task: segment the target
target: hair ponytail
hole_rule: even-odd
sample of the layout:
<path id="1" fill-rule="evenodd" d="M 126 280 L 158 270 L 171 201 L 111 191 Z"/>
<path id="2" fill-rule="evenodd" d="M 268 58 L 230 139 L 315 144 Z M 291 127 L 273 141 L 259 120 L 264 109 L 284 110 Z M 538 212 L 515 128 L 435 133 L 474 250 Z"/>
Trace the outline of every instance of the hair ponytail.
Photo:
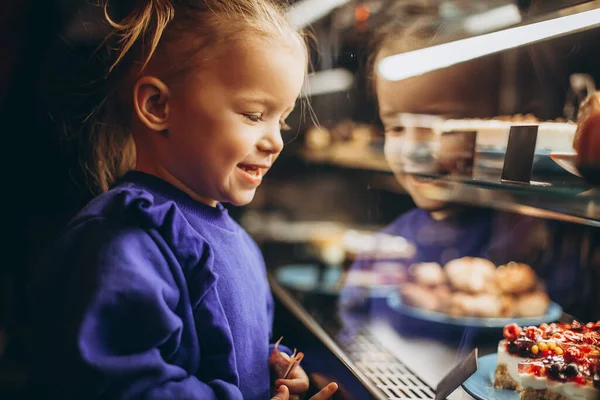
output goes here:
<path id="1" fill-rule="evenodd" d="M 162 35 L 169 22 L 174 18 L 175 11 L 173 6 L 169 0 L 149 0 L 139 1 L 136 8 L 120 23 L 113 20 L 110 16 L 108 10 L 109 1 L 104 4 L 104 14 L 107 21 L 115 30 L 105 40 L 115 36 L 119 37 L 118 44 L 118 56 L 108 70 L 109 74 L 120 63 L 125 56 L 140 39 L 150 39 L 148 49 L 140 49 L 146 52 L 145 59 L 141 69 L 145 68 L 155 51 Z"/>
<path id="2" fill-rule="evenodd" d="M 95 109 L 88 118 L 90 125 L 86 143 L 84 168 L 94 187 L 94 191 L 106 191 L 120 177 L 135 167 L 135 145 L 129 128 L 129 105 L 123 101 L 119 92 L 123 86 L 127 87 L 127 78 L 131 72 L 132 64 L 128 63 L 121 68 L 117 68 L 127 56 L 139 57 L 144 61 L 138 71 L 143 70 L 151 59 L 168 24 L 174 18 L 175 10 L 170 0 L 138 0 L 134 9 L 119 23 L 109 16 L 109 0 L 104 3 L 103 9 L 106 20 L 114 29 L 105 39 L 102 44 L 115 42 L 110 50 L 115 52 L 106 75 L 109 89 L 104 99 Z"/>

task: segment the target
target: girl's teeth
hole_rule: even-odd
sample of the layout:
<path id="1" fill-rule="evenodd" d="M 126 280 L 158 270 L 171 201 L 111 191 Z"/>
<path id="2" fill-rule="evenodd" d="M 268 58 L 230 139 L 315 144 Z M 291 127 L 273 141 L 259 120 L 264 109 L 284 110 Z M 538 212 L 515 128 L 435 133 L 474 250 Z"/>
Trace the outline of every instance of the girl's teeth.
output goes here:
<path id="1" fill-rule="evenodd" d="M 253 176 L 259 176 L 260 172 L 258 168 L 246 166 L 242 166 L 241 168 L 249 174 Z"/>

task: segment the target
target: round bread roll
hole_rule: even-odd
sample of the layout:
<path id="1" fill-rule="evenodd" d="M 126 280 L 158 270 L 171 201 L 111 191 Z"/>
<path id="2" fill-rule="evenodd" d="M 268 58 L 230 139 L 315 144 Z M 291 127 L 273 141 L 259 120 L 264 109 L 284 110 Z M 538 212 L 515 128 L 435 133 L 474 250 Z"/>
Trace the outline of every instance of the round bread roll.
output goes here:
<path id="1" fill-rule="evenodd" d="M 401 286 L 400 291 L 403 302 L 411 306 L 433 311 L 437 311 L 439 306 L 437 296 L 433 294 L 430 288 L 411 283 L 407 283 Z"/>
<path id="2" fill-rule="evenodd" d="M 501 317 L 508 318 L 517 317 L 517 304 L 516 300 L 513 296 L 509 295 L 503 295 L 500 297 L 501 301 Z"/>
<path id="3" fill-rule="evenodd" d="M 483 292 L 488 294 L 497 295 L 499 296 L 503 294 L 503 292 L 495 280 L 493 280 L 489 282 L 489 283 L 485 288 Z"/>
<path id="4" fill-rule="evenodd" d="M 490 261 L 482 258 L 464 257 L 448 262 L 445 266 L 445 270 L 451 285 L 455 290 L 473 293 L 484 292 L 494 281 L 496 266 Z"/>
<path id="5" fill-rule="evenodd" d="M 456 316 L 464 316 L 490 318 L 502 317 L 503 305 L 501 298 L 497 296 L 488 294 L 469 294 L 461 292 L 457 292 L 452 297 L 448 311 L 449 314 Z"/>
<path id="6" fill-rule="evenodd" d="M 473 315 L 477 317 L 490 318 L 497 318 L 502 316 L 503 306 L 502 300 L 499 296 L 488 294 L 480 294 L 475 296 L 475 315 Z"/>
<path id="7" fill-rule="evenodd" d="M 547 312 L 550 300 L 548 296 L 545 292 L 541 291 L 537 291 L 525 294 L 517 298 L 517 312 L 519 317 L 531 317 L 544 315 Z"/>
<path id="8" fill-rule="evenodd" d="M 446 312 L 449 306 L 452 296 L 452 291 L 450 287 L 446 285 L 441 285 L 433 289 L 434 295 L 436 296 L 438 303 L 437 310 L 441 312 Z"/>
<path id="9" fill-rule="evenodd" d="M 424 263 L 414 264 L 410 266 L 409 272 L 411 276 L 415 282 L 421 285 L 428 286 L 436 286 L 444 284 L 446 281 L 446 276 L 440 264 L 433 262 L 429 263 Z"/>
<path id="10" fill-rule="evenodd" d="M 472 295 L 462 292 L 457 292 L 452 294 L 446 312 L 453 316 L 468 316 L 472 309 Z"/>
<path id="11" fill-rule="evenodd" d="M 512 262 L 501 266 L 496 271 L 496 278 L 495 280 L 497 285 L 504 293 L 511 294 L 520 294 L 531 290 L 536 286 L 537 280 L 535 272 L 529 265 L 521 263 Z"/>

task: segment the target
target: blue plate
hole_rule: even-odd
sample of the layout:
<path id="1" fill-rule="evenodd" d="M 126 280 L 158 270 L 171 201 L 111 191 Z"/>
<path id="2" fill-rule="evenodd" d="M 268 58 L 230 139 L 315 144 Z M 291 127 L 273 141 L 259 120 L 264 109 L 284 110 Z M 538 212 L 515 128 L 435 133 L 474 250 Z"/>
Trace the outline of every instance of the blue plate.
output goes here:
<path id="1" fill-rule="evenodd" d="M 493 377 L 495 372 L 497 361 L 497 353 L 489 354 L 478 358 L 478 370 L 462 384 L 463 389 L 470 395 L 476 399 L 481 400 L 518 400 L 520 396 L 518 392 L 511 390 L 494 389 L 493 384 Z"/>
<path id="2" fill-rule="evenodd" d="M 342 274 L 341 268 L 337 267 L 325 267 L 322 271 L 317 264 L 291 264 L 279 268 L 275 273 L 275 279 L 281 284 L 289 288 L 304 292 L 324 295 L 339 296 L 343 290 L 346 295 L 360 295 L 364 297 L 375 298 L 387 298 L 391 292 L 396 290 L 397 285 L 383 285 L 359 287 L 341 287 L 338 284 Z"/>
<path id="3" fill-rule="evenodd" d="M 542 323 L 549 323 L 559 320 L 562 315 L 562 308 L 557 304 L 551 301 L 546 314 L 538 317 L 516 318 L 487 318 L 465 317 L 454 317 L 443 313 L 422 309 L 404 304 L 399 294 L 397 292 L 388 297 L 388 306 L 395 311 L 402 314 L 413 318 L 445 325 L 475 328 L 502 328 L 507 324 L 515 323 L 521 326 L 538 325 Z"/>

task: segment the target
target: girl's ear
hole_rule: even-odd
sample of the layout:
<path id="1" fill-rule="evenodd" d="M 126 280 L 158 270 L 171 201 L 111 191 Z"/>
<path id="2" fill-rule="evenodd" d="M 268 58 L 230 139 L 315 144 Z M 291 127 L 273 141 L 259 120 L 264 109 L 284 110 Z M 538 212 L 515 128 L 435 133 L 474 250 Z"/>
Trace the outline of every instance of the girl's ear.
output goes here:
<path id="1" fill-rule="evenodd" d="M 159 79 L 152 76 L 142 76 L 136 82 L 133 89 L 134 110 L 141 122 L 146 126 L 154 131 L 161 132 L 168 130 L 169 104 L 169 88 Z"/>

